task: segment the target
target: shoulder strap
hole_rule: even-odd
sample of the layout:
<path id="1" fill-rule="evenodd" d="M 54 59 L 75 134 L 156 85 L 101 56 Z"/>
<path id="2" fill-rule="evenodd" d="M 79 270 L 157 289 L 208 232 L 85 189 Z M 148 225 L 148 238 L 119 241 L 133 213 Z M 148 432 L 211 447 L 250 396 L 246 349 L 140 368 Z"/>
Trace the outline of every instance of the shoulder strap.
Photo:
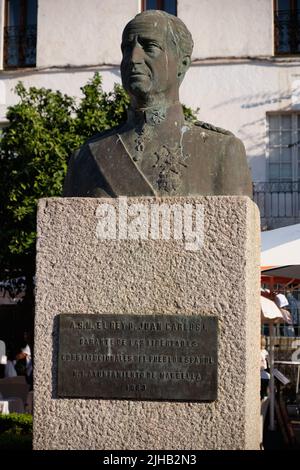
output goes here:
<path id="1" fill-rule="evenodd" d="M 220 133 L 226 135 L 234 135 L 233 133 L 229 131 L 224 129 L 202 121 L 198 121 L 194 122 L 194 125 L 201 127 L 205 129 Z"/>

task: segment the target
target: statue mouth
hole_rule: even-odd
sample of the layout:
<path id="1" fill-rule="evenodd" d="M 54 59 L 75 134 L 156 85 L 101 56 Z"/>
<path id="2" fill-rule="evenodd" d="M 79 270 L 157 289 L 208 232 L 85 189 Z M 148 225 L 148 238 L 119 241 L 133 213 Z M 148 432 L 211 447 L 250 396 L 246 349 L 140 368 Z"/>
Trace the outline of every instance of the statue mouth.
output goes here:
<path id="1" fill-rule="evenodd" d="M 149 75 L 144 72 L 135 70 L 132 70 L 130 74 L 130 78 L 136 77 L 140 77 L 144 76 L 145 77 Z"/>

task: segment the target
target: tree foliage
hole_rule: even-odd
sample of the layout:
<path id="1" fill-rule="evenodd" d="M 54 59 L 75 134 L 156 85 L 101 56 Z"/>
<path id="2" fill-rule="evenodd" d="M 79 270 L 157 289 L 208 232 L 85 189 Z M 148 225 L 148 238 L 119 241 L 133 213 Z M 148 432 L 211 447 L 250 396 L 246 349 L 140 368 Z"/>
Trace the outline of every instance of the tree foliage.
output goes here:
<path id="1" fill-rule="evenodd" d="M 10 107 L 7 114 L 9 125 L 3 130 L 0 146 L 0 279 L 24 276 L 28 279 L 34 275 L 35 257 L 35 243 L 36 207 L 38 199 L 44 197 L 61 196 L 69 155 L 89 137 L 96 133 L 117 125 L 124 121 L 129 100 L 123 88 L 116 84 L 111 92 L 103 92 L 101 76 L 97 73 L 82 89 L 82 97 L 78 102 L 73 98 L 58 91 L 43 88 L 39 89 L 32 87 L 27 90 L 20 81 L 15 90 L 19 98 L 18 104 Z M 185 114 L 188 119 L 193 119 L 193 113 L 189 108 L 185 108 Z"/>
<path id="2" fill-rule="evenodd" d="M 60 196 L 70 154 L 92 135 L 118 124 L 125 119 L 128 98 L 122 87 L 116 84 L 110 93 L 103 92 L 101 75 L 95 74 L 92 80 L 81 88 L 83 97 L 78 104 L 74 98 L 57 91 L 43 88 L 39 89 L 32 87 L 27 90 L 22 83 L 18 83 L 15 90 L 19 98 L 19 103 L 9 108 L 7 115 L 10 124 L 3 130 L 0 147 L 0 269 L 0 280 L 21 275 L 30 276 L 34 273 L 36 208 L 38 199 L 43 197 Z"/>

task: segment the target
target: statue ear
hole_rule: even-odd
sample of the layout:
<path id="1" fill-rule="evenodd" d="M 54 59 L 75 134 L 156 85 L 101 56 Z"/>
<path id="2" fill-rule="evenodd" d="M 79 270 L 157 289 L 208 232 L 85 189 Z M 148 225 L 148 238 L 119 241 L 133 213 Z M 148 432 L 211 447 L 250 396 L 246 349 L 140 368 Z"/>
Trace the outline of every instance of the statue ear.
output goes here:
<path id="1" fill-rule="evenodd" d="M 185 56 L 182 60 L 178 68 L 178 77 L 180 82 L 180 84 L 183 79 L 188 68 L 189 68 L 191 61 L 191 60 L 190 56 Z"/>

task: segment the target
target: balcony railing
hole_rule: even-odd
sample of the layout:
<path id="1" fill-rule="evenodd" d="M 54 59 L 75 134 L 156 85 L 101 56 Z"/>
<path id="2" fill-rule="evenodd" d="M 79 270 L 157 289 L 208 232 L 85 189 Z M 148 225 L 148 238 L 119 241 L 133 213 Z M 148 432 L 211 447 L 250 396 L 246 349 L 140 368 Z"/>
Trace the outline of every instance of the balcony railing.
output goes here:
<path id="1" fill-rule="evenodd" d="M 280 10 L 274 12 L 275 41 L 275 52 L 278 54 L 300 54 L 300 10 Z"/>
<path id="2" fill-rule="evenodd" d="M 254 199 L 260 210 L 262 225 L 270 229 L 278 226 L 291 224 L 300 222 L 300 179 L 299 181 L 289 182 L 258 182 L 254 183 Z"/>
<path id="3" fill-rule="evenodd" d="M 37 29 L 37 25 L 28 25 L 26 26 L 10 26 L 4 28 L 4 67 L 8 68 L 21 67 L 30 67 L 36 65 L 36 49 Z"/>

